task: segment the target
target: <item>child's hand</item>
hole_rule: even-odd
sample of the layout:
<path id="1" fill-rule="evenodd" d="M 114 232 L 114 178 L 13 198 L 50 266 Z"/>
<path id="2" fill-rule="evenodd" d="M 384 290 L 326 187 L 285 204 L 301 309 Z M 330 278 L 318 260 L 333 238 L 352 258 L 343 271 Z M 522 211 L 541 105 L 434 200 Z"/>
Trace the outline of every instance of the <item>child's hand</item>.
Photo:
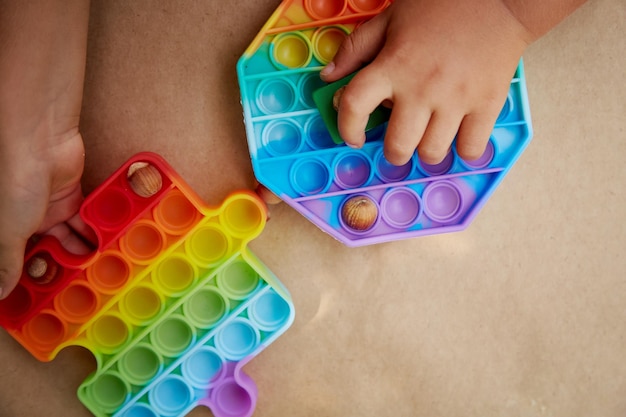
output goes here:
<path id="1" fill-rule="evenodd" d="M 391 103 L 392 111 L 387 130 L 384 146 L 385 155 L 389 162 L 399 165 L 406 163 L 417 147 L 419 157 L 426 163 L 439 163 L 446 155 L 456 134 L 458 152 L 461 157 L 470 160 L 480 157 L 483 153 L 496 119 L 504 104 L 513 75 L 522 53 L 534 37 L 501 0 L 461 1 L 447 0 L 395 0 L 384 12 L 357 28 L 341 45 L 333 61 L 322 72 L 322 78 L 328 82 L 335 81 L 365 66 L 348 85 L 342 97 L 338 115 L 338 123 L 341 136 L 350 147 L 361 147 L 365 140 L 364 129 L 370 113 L 382 102 Z"/>
<path id="2" fill-rule="evenodd" d="M 75 216 L 82 201 L 80 182 L 84 161 L 84 147 L 78 128 L 79 124 L 85 66 L 89 0 L 47 0 L 24 2 L 17 0 L 5 0 L 0 5 L 0 120 L 0 299 L 8 296 L 21 276 L 25 246 L 33 234 L 50 234 L 56 236 L 69 251 L 83 253 L 89 249 L 74 231 L 90 239 L 94 233 Z"/>

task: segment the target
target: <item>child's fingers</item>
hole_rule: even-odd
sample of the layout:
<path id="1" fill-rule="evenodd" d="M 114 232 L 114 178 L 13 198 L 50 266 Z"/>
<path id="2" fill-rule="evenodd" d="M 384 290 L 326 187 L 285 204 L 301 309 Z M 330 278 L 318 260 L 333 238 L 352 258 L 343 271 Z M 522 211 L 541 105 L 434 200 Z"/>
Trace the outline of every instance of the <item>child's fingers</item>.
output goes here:
<path id="1" fill-rule="evenodd" d="M 445 158 L 449 151 L 460 124 L 463 118 L 462 114 L 436 111 L 431 117 L 423 137 L 420 142 L 418 148 L 418 154 L 421 160 L 427 164 L 436 164 L 440 162 Z"/>
<path id="2" fill-rule="evenodd" d="M 2 241 L 0 244 L 0 299 L 5 299 L 15 287 L 21 275 L 23 264 L 26 242 L 18 239 Z"/>
<path id="3" fill-rule="evenodd" d="M 37 233 L 44 233 L 53 226 L 66 221 L 78 212 L 81 204 L 84 198 L 81 189 L 80 183 L 76 183 L 70 188 L 65 189 L 51 196 L 50 201 L 47 207 L 45 217 L 38 229 Z"/>
<path id="4" fill-rule="evenodd" d="M 274 205 L 278 204 L 283 201 L 276 195 L 264 186 L 262 184 L 258 184 L 258 185 L 255 191 L 264 202 L 269 205 Z"/>
<path id="5" fill-rule="evenodd" d="M 395 165 L 402 165 L 409 161 L 423 136 L 431 117 L 430 109 L 420 106 L 412 100 L 395 100 L 389 121 L 384 142 L 384 150 L 385 158 L 391 163 Z"/>
<path id="6" fill-rule="evenodd" d="M 257 185 L 255 189 L 256 194 L 264 201 L 268 209 L 267 214 L 267 221 L 269 221 L 271 217 L 271 208 L 276 205 L 282 202 L 280 198 L 266 187 L 263 185 L 257 182 Z"/>
<path id="7" fill-rule="evenodd" d="M 456 147 L 458 153 L 461 158 L 471 161 L 480 158 L 484 152 L 495 122 L 495 118 L 484 114 L 470 114 L 465 116 L 459 128 Z"/>
<path id="8" fill-rule="evenodd" d="M 332 62 L 327 65 L 320 73 L 321 78 L 327 82 L 333 82 L 348 75 L 357 70 L 374 59 L 384 44 L 387 24 L 387 13 L 382 13 L 357 28 L 347 37 L 342 42 Z"/>
<path id="9" fill-rule="evenodd" d="M 71 253 L 78 255 L 83 255 L 89 253 L 91 250 L 84 240 L 65 223 L 61 223 L 56 225 L 46 232 L 46 235 L 53 236 L 58 239 L 62 246 Z"/>
<path id="10" fill-rule="evenodd" d="M 385 78 L 382 73 L 371 65 L 357 74 L 346 87 L 340 99 L 338 113 L 338 129 L 341 137 L 349 146 L 357 148 L 362 146 L 365 141 L 365 129 L 371 113 L 385 100 L 391 98 L 391 88 L 390 84 Z"/>
<path id="11" fill-rule="evenodd" d="M 94 246 L 97 246 L 99 242 L 96 234 L 93 229 L 84 222 L 81 217 L 79 213 L 76 214 L 66 221 L 67 225 L 77 234 L 82 238 Z"/>

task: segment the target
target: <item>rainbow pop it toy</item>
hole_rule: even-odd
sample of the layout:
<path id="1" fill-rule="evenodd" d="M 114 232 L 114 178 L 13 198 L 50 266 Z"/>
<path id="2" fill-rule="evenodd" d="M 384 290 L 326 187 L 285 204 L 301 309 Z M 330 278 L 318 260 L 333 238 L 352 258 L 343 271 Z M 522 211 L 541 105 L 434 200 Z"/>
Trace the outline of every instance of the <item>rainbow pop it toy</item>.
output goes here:
<path id="1" fill-rule="evenodd" d="M 531 140 L 532 131 L 523 66 L 521 61 L 511 82 L 509 94 L 495 125 L 484 155 L 476 161 L 463 161 L 453 149 L 441 163 L 433 165 L 422 164 L 416 153 L 405 166 L 394 166 L 384 158 L 382 145 L 386 129 L 386 122 L 366 132 L 367 141 L 362 149 L 355 150 L 335 141 L 323 116 L 327 109 L 318 107 L 314 98 L 327 85 L 320 80 L 319 72 L 333 57 L 343 39 L 361 23 L 378 14 L 390 4 L 391 0 L 284 0 L 264 26 L 240 59 L 237 68 L 248 143 L 254 172 L 260 182 L 319 227 L 348 246 L 358 246 L 411 237 L 462 230 L 468 226 Z M 376 216 L 367 228 L 355 227 L 341 215 L 345 202 L 356 196 L 366 199 L 376 210 Z"/>
<path id="2" fill-rule="evenodd" d="M 266 208 L 256 195 L 245 191 L 233 193 L 218 207 L 207 207 L 160 156 L 142 152 L 130 159 L 84 201 L 79 214 L 93 228 L 98 238 L 98 248 L 90 255 L 76 256 L 64 251 L 57 240 L 45 237 L 27 251 L 23 275 L 18 285 L 8 298 L 0 302 L 0 324 L 39 360 L 50 361 L 66 346 L 77 345 L 87 348 L 96 358 L 97 370 L 78 387 L 78 397 L 94 415 L 127 417 L 182 416 L 198 405 L 208 406 L 216 417 L 251 416 L 256 404 L 257 389 L 251 378 L 241 371 L 242 366 L 285 331 L 293 322 L 294 310 L 290 295 L 268 268 L 246 247 L 262 231 L 266 220 Z"/>

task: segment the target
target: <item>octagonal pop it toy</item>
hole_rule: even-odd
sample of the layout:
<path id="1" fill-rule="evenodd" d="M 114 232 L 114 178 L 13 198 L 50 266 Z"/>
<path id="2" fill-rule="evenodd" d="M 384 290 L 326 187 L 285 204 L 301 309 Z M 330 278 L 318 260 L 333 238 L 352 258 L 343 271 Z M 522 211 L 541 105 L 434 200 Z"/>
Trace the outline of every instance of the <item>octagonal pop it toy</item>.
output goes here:
<path id="1" fill-rule="evenodd" d="M 348 246 L 358 246 L 411 237 L 462 230 L 467 227 L 530 142 L 532 131 L 523 66 L 521 60 L 510 86 L 510 90 L 493 130 L 484 155 L 476 161 L 464 161 L 453 149 L 440 164 L 428 165 L 420 161 L 416 153 L 407 164 L 400 166 L 391 165 L 383 156 L 383 141 L 386 129 L 384 117 L 370 125 L 363 148 L 355 150 L 343 145 L 333 128 L 332 92 L 345 80 L 327 86 L 318 76 L 322 68 L 331 61 L 342 40 L 360 24 L 378 14 L 390 4 L 391 0 L 284 0 L 267 22 L 240 59 L 237 68 L 248 143 L 254 172 L 260 182 L 319 227 Z M 355 197 L 365 200 L 374 210 L 374 217 L 366 226 L 352 224 L 344 209 L 346 202 Z"/>
<path id="2" fill-rule="evenodd" d="M 83 346 L 94 354 L 98 369 L 78 387 L 78 397 L 93 414 L 100 417 L 183 416 L 199 404 L 209 407 L 216 417 L 250 416 L 256 407 L 257 389 L 252 379 L 243 372 L 241 367 L 284 332 L 294 320 L 294 309 L 289 293 L 265 265 L 246 246 L 262 231 L 266 220 L 266 207 L 254 193 L 244 191 L 232 193 L 219 207 L 206 206 L 161 157 L 151 153 L 141 153 L 130 159 L 84 201 L 79 214 L 93 228 L 98 238 L 98 247 L 91 255 L 77 256 L 65 252 L 56 239 L 44 238 L 27 251 L 23 275 L 18 285 L 8 298 L 0 302 L 0 324 L 40 361 L 51 361 L 60 350 L 69 345 Z"/>

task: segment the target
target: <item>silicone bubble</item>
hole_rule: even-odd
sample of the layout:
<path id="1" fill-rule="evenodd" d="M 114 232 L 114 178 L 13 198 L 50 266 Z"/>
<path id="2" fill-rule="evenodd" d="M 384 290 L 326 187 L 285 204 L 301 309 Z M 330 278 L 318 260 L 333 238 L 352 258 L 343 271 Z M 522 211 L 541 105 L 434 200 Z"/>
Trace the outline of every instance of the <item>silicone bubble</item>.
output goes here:
<path id="1" fill-rule="evenodd" d="M 292 154 L 298 151 L 301 147 L 303 143 L 302 130 L 294 121 L 280 119 L 282 120 L 274 120 L 270 122 L 263 128 L 262 137 L 263 145 L 266 150 L 274 156 L 279 156 Z"/>
<path id="2" fill-rule="evenodd" d="M 212 395 L 214 400 L 215 408 L 215 414 L 220 417 L 235 416 L 247 416 L 254 408 L 254 399 L 247 390 L 238 384 L 233 379 L 229 379 L 222 384 L 216 387 Z"/>
<path id="3" fill-rule="evenodd" d="M 18 284 L 9 295 L 0 305 L 0 316 L 7 317 L 19 318 L 29 311 L 32 305 L 33 301 L 32 295 L 28 289 L 22 284 Z"/>
<path id="4" fill-rule="evenodd" d="M 122 374 L 126 380 L 135 385 L 141 385 L 146 383 L 153 379 L 161 370 L 163 366 L 163 358 L 157 353 L 153 347 L 144 343 L 135 346 L 124 354 L 119 361 L 118 367 L 120 374 Z"/>
<path id="5" fill-rule="evenodd" d="M 119 227 L 129 220 L 132 212 L 131 202 L 129 196 L 120 189 L 116 188 L 109 188 L 104 190 L 93 199 L 87 207 L 90 215 L 100 228 L 107 229 L 111 229 Z"/>
<path id="6" fill-rule="evenodd" d="M 69 285 L 56 296 L 54 301 L 56 310 L 62 318 L 71 323 L 82 323 L 96 312 L 99 306 L 99 296 L 91 287 L 84 282 L 80 281 L 76 281 Z"/>
<path id="7" fill-rule="evenodd" d="M 113 371 L 103 374 L 96 378 L 94 382 L 87 387 L 87 394 L 96 405 L 106 413 L 112 413 L 119 409 L 128 399 L 130 392 L 130 385 L 117 373 Z"/>
<path id="8" fill-rule="evenodd" d="M 215 346 L 218 350 L 227 360 L 238 361 L 244 358 L 255 350 L 259 342 L 260 336 L 259 332 L 248 320 L 241 318 L 236 318 L 222 327 L 215 337 Z"/>
<path id="9" fill-rule="evenodd" d="M 136 223 L 131 226 L 126 233 L 120 240 L 120 246 L 123 253 L 136 264 L 147 264 L 163 251 L 165 243 L 165 236 L 159 229 L 155 223 L 145 220 Z"/>
<path id="10" fill-rule="evenodd" d="M 309 73 L 306 73 L 299 78 L 297 86 L 300 100 L 303 106 L 311 108 L 315 108 L 315 103 L 313 99 L 313 92 L 325 84 L 321 79 L 318 73 L 313 72 Z"/>
<path id="11" fill-rule="evenodd" d="M 218 225 L 211 224 L 200 228 L 194 231 L 190 237 L 185 242 L 185 248 L 187 253 L 194 262 L 201 266 L 212 266 L 223 260 L 227 256 L 231 249 L 231 243 L 230 239 Z"/>
<path id="12" fill-rule="evenodd" d="M 400 166 L 394 165 L 387 161 L 381 148 L 381 150 L 376 154 L 376 174 L 382 180 L 387 183 L 391 183 L 401 181 L 408 177 L 414 169 L 414 158 L 412 158 L 406 163 Z"/>
<path id="13" fill-rule="evenodd" d="M 382 215 L 385 222 L 391 226 L 397 228 L 406 228 L 411 226 L 416 222 L 420 215 L 421 211 L 421 205 L 420 198 L 415 192 L 408 188 L 396 188 L 389 191 L 384 195 L 381 204 Z"/>
<path id="14" fill-rule="evenodd" d="M 290 172 L 290 178 L 292 185 L 296 191 L 303 195 L 309 195 L 322 193 L 326 191 L 332 182 L 332 178 L 328 168 L 322 160 L 315 158 L 300 158 L 293 165 Z"/>
<path id="15" fill-rule="evenodd" d="M 221 215 L 221 219 L 223 224 L 226 228 L 230 235 L 240 238 L 255 236 L 261 231 L 265 224 L 265 214 L 257 200 L 241 196 L 243 197 L 228 200 L 225 204 Z"/>
<path id="16" fill-rule="evenodd" d="M 306 67 L 310 63 L 312 56 L 312 50 L 309 38 L 300 32 L 295 31 L 280 34 L 276 36 L 272 42 L 271 49 L 271 56 L 274 63 L 279 69 L 289 68 L 289 69 Z"/>
<path id="17" fill-rule="evenodd" d="M 313 52 L 316 59 L 325 65 L 332 61 L 340 45 L 347 36 L 347 31 L 343 28 L 336 26 L 329 26 L 327 27 L 322 27 L 317 29 L 313 35 Z"/>
<path id="18" fill-rule="evenodd" d="M 179 355 L 189 347 L 195 338 L 195 334 L 194 330 L 186 320 L 182 316 L 174 315 L 169 317 L 162 322 L 158 324 L 151 334 L 150 338 L 152 346 L 165 356 L 172 357 Z"/>
<path id="19" fill-rule="evenodd" d="M 63 276 L 63 268 L 48 252 L 39 252 L 26 261 L 24 265 L 24 268 L 29 281 L 35 284 L 39 287 L 38 290 L 47 291 L 47 287 L 52 284 L 57 282 L 58 279 Z"/>
<path id="20" fill-rule="evenodd" d="M 129 408 L 124 412 L 123 417 L 159 417 L 147 404 L 137 403 Z"/>
<path id="21" fill-rule="evenodd" d="M 487 144 L 484 152 L 478 159 L 474 160 L 469 160 L 461 159 L 461 162 L 469 169 L 479 169 L 487 167 L 492 161 L 496 152 L 494 146 L 493 141 L 489 140 Z"/>
<path id="22" fill-rule="evenodd" d="M 420 160 L 419 161 L 418 165 L 425 175 L 430 176 L 437 176 L 445 174 L 449 172 L 454 162 L 454 156 L 453 152 L 449 152 L 444 158 L 441 162 L 434 164 L 428 164 Z"/>
<path id="23" fill-rule="evenodd" d="M 224 374 L 225 370 L 225 362 L 216 350 L 211 347 L 202 347 L 194 352 L 184 360 L 182 367 L 182 373 L 184 378 L 192 384 L 195 388 L 204 389 L 208 388 Z"/>
<path id="24" fill-rule="evenodd" d="M 319 114 L 313 114 L 306 122 L 304 127 L 305 135 L 313 149 L 325 149 L 337 146 L 325 125 L 323 120 Z"/>
<path id="25" fill-rule="evenodd" d="M 119 316 L 113 313 L 109 313 L 99 317 L 87 331 L 87 336 L 97 347 L 102 352 L 106 354 L 113 354 L 122 348 L 131 337 L 131 331 L 127 323 Z"/>
<path id="26" fill-rule="evenodd" d="M 261 111 L 267 114 L 275 114 L 288 112 L 294 109 L 297 102 L 296 88 L 291 81 L 281 78 L 270 78 L 262 81 L 257 88 L 257 104 Z"/>
<path id="27" fill-rule="evenodd" d="M 223 296 L 221 292 L 215 287 L 205 287 L 193 294 L 183 306 L 184 315 L 193 325 L 199 328 L 204 329 L 212 327 L 224 317 L 229 312 L 229 300 Z"/>
<path id="28" fill-rule="evenodd" d="M 162 302 L 161 298 L 156 290 L 150 286 L 146 285 L 140 285 L 131 289 L 124 295 L 119 304 L 120 311 L 128 321 L 136 325 L 142 326 L 146 325 L 159 315 L 162 310 Z"/>
<path id="29" fill-rule="evenodd" d="M 247 263 L 242 261 L 236 260 L 221 270 L 217 277 L 217 286 L 230 298 L 236 300 L 241 300 L 247 298 L 259 285 L 260 278 L 257 272 Z"/>
<path id="30" fill-rule="evenodd" d="M 99 291 L 106 294 L 112 294 L 125 285 L 130 275 L 131 268 L 129 263 L 117 252 L 111 251 L 102 254 L 86 272 L 88 281 Z"/>
<path id="31" fill-rule="evenodd" d="M 379 203 L 366 194 L 361 193 L 349 195 L 342 201 L 338 209 L 339 216 L 339 223 L 344 230 L 355 235 L 361 235 L 368 234 L 375 230 L 380 221 L 380 211 Z M 358 215 L 353 215 L 350 205 L 354 208 L 356 207 Z"/>
<path id="32" fill-rule="evenodd" d="M 160 415 L 167 416 L 180 416 L 183 411 L 190 405 L 193 398 L 193 393 L 190 386 L 180 377 L 175 375 L 171 375 L 166 378 L 161 380 L 149 393 L 149 399 L 151 404 Z"/>
<path id="33" fill-rule="evenodd" d="M 56 346 L 64 340 L 67 330 L 67 326 L 65 322 L 55 314 L 51 312 L 44 311 L 33 317 L 24 327 L 23 332 L 25 336 L 29 338 L 31 342 L 40 348 L 45 349 L 49 347 Z"/>
<path id="34" fill-rule="evenodd" d="M 345 153 L 339 154 L 335 161 L 334 166 L 335 181 L 341 188 L 346 189 L 358 188 L 368 183 L 371 179 L 373 174 L 372 167 L 372 163 L 365 153 L 361 152 L 347 152 Z"/>
<path id="35" fill-rule="evenodd" d="M 263 294 L 252 303 L 248 310 L 250 318 L 257 326 L 260 330 L 267 331 L 273 331 L 279 328 L 286 323 L 290 316 L 290 308 L 286 301 L 275 292 L 272 290 Z"/>
<path id="36" fill-rule="evenodd" d="M 155 209 L 154 214 L 156 223 L 164 230 L 168 233 L 175 235 L 180 235 L 190 230 L 200 218 L 200 213 L 180 190 L 174 189 L 167 194 Z"/>
<path id="37" fill-rule="evenodd" d="M 169 296 L 178 296 L 185 292 L 190 287 L 194 284 L 197 276 L 197 268 L 184 257 L 180 255 L 171 255 L 160 262 L 154 270 L 152 275 L 153 281 L 160 291 Z"/>
<path id="38" fill-rule="evenodd" d="M 347 5 L 347 0 L 304 0 L 304 8 L 309 15 L 316 20 L 323 20 L 339 16 L 345 12 Z"/>
<path id="39" fill-rule="evenodd" d="M 439 222 L 451 222 L 457 219 L 462 210 L 463 200 L 461 192 L 453 182 L 445 180 L 441 180 L 432 183 L 427 186 L 423 195 L 424 211 L 427 216 L 433 220 Z"/>

